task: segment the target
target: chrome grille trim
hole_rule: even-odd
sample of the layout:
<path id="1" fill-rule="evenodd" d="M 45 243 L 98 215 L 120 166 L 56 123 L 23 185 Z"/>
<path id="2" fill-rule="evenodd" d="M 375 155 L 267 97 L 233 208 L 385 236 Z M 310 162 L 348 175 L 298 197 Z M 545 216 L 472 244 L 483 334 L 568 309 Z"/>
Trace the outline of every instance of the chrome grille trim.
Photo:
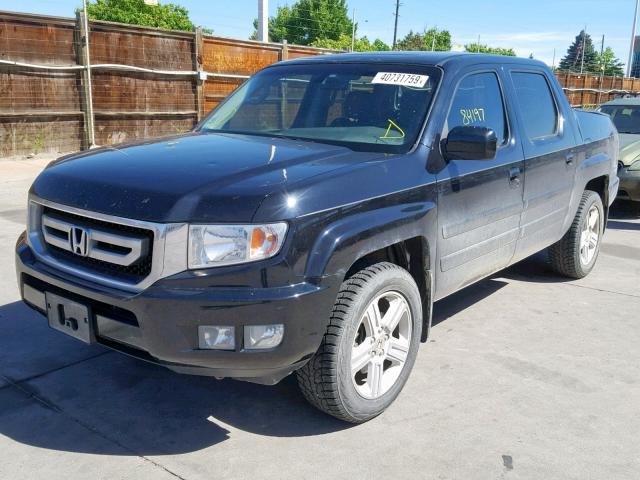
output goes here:
<path id="1" fill-rule="evenodd" d="M 79 227 L 74 223 L 58 219 L 50 215 L 43 214 L 41 218 L 43 236 L 46 243 L 75 254 L 122 266 L 129 266 L 148 254 L 149 242 L 147 238 L 138 238 L 116 234 L 92 228 Z M 123 253 L 108 250 L 103 246 L 110 246 L 122 249 Z M 77 232 L 81 232 L 82 237 L 78 238 Z M 56 234 L 55 230 L 63 235 Z"/>
<path id="2" fill-rule="evenodd" d="M 184 223 L 159 223 L 136 220 L 89 211 L 52 202 L 30 194 L 29 201 L 28 230 L 28 242 L 36 258 L 43 263 L 71 275 L 108 287 L 131 292 L 140 292 L 162 278 L 187 270 L 188 225 Z M 64 242 L 64 236 L 51 241 L 50 237 L 46 240 L 42 221 L 50 222 L 52 218 L 63 231 L 66 227 L 63 222 L 43 214 L 44 207 L 92 219 L 151 231 L 153 235 L 152 250 L 152 266 L 149 274 L 137 284 L 94 271 L 90 268 L 70 264 L 59 259 L 49 253 L 47 243 L 70 252 L 69 241 Z M 92 233 L 100 230 L 100 236 L 109 243 L 121 240 L 101 235 L 110 233 L 91 227 Z M 97 249 L 93 255 L 114 254 Z M 116 263 L 104 256 L 99 258 L 95 256 L 91 258 Z"/>

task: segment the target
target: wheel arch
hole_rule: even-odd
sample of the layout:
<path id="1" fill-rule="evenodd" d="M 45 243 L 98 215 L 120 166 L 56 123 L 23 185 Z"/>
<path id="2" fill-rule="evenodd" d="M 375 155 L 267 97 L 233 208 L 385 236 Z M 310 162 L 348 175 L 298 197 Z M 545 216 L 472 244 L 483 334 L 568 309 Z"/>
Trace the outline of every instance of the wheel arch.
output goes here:
<path id="1" fill-rule="evenodd" d="M 360 213 L 346 217 L 330 225 L 318 236 L 307 261 L 305 276 L 315 278 L 337 277 L 340 283 L 356 272 L 375 263 L 386 261 L 397 265 L 407 270 L 417 284 L 421 295 L 423 311 L 423 325 L 422 342 L 427 340 L 431 324 L 433 281 L 432 268 L 433 258 L 432 245 L 435 245 L 435 238 L 431 239 L 425 233 L 432 232 L 435 236 L 435 205 L 429 202 L 417 204 L 395 205 Z"/>
<path id="2" fill-rule="evenodd" d="M 586 184 L 584 190 L 588 190 L 593 191 L 599 195 L 601 199 L 603 205 L 604 211 L 604 217 L 603 230 L 606 229 L 606 226 L 609 214 L 609 175 L 602 175 L 589 180 Z"/>

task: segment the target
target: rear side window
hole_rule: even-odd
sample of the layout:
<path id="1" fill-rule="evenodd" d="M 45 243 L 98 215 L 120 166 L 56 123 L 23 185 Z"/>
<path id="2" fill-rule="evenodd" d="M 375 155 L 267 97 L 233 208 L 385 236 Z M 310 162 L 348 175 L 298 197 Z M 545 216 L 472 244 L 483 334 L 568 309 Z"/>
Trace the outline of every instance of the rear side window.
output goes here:
<path id="1" fill-rule="evenodd" d="M 507 136 L 507 132 L 503 99 L 499 83 L 495 73 L 488 72 L 469 75 L 462 80 L 457 89 L 447 119 L 446 132 L 458 126 L 479 126 L 491 128 L 495 131 L 499 144 L 505 143 Z"/>
<path id="2" fill-rule="evenodd" d="M 558 113 L 556 105 L 548 83 L 544 75 L 540 74 L 519 72 L 513 72 L 512 77 L 518 102 L 522 115 L 525 130 L 530 140 L 557 134 L 558 125 Z"/>

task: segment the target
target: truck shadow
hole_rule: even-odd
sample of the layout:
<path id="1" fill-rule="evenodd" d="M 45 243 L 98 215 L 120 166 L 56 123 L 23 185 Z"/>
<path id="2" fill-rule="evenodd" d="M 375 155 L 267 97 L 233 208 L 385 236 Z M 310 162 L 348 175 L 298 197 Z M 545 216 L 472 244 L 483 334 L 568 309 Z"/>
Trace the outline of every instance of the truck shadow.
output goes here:
<path id="1" fill-rule="evenodd" d="M 497 292 L 509 283 L 493 278 L 489 278 L 467 287 L 455 293 L 436 302 L 433 307 L 432 328 L 461 312 L 474 305 L 480 301 Z"/>
<path id="2" fill-rule="evenodd" d="M 63 451 L 109 455 L 170 455 L 198 451 L 226 441 L 236 429 L 264 436 L 289 437 L 316 435 L 342 430 L 352 426 L 322 414 L 308 404 L 298 390 L 294 378 L 290 377 L 274 387 L 256 385 L 237 381 L 179 375 L 165 369 L 95 346 L 86 346 L 46 327 L 46 320 L 20 303 L 16 302 L 0 307 L 0 434 L 18 442 L 36 447 Z"/>

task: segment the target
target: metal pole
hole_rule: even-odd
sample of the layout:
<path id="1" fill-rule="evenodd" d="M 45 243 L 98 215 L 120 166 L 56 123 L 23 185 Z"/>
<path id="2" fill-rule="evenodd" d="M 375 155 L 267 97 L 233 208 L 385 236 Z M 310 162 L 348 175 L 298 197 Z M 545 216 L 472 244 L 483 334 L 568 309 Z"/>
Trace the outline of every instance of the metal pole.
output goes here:
<path id="1" fill-rule="evenodd" d="M 599 105 L 601 100 L 601 96 L 603 88 L 604 77 L 606 69 L 606 61 L 602 64 L 601 69 L 600 81 L 597 98 L 597 102 L 595 102 Z M 603 59 L 604 47 L 605 39 L 605 35 L 603 35 L 602 38 L 600 57 L 601 62 Z"/>
<path id="2" fill-rule="evenodd" d="M 480 41 L 481 37 L 479 33 L 477 41 L 477 53 L 480 53 Z"/>
<path id="3" fill-rule="evenodd" d="M 586 38 L 586 25 L 583 31 L 582 47 L 581 64 L 580 74 L 583 74 L 584 68 L 584 58 L 585 54 Z"/>
<path id="4" fill-rule="evenodd" d="M 265 42 L 269 42 L 268 21 L 268 0 L 258 0 L 258 33 L 257 37 L 259 41 Z"/>
<path id="5" fill-rule="evenodd" d="M 351 52 L 355 51 L 354 50 L 355 44 L 355 33 L 356 31 L 355 14 L 356 11 L 354 7 L 352 15 L 352 31 L 351 48 Z"/>
<path id="6" fill-rule="evenodd" d="M 629 53 L 627 69 L 627 76 L 630 77 L 632 76 L 632 66 L 635 43 L 636 28 L 637 24 L 637 20 L 638 12 L 640 4 L 640 0 L 636 0 L 635 10 L 634 14 L 632 31 L 631 38 Z"/>
<path id="7" fill-rule="evenodd" d="M 89 132 L 89 148 L 95 147 L 95 133 L 94 122 L 95 120 L 93 108 L 92 87 L 91 62 L 90 59 L 90 36 L 86 0 L 83 0 L 83 14 L 84 32 L 85 54 L 87 89 L 87 118 L 87 124 Z"/>
<path id="8" fill-rule="evenodd" d="M 395 18 L 395 22 L 393 39 L 393 43 L 392 50 L 395 50 L 397 41 L 398 18 L 399 14 L 400 0 L 396 0 Z"/>
<path id="9" fill-rule="evenodd" d="M 553 53 L 552 70 L 553 71 L 555 71 L 556 52 L 556 50 L 554 47 Z"/>

